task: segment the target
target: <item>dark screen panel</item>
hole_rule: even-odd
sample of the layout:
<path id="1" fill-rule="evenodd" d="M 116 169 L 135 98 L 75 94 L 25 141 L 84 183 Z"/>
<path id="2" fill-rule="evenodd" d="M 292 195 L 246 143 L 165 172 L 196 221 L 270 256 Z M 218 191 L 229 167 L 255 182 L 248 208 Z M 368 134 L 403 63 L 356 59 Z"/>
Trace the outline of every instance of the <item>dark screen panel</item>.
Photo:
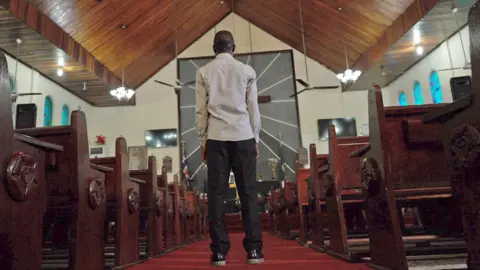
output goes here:
<path id="1" fill-rule="evenodd" d="M 145 132 L 145 145 L 150 148 L 158 148 L 173 147 L 177 146 L 177 141 L 178 137 L 177 133 L 177 129 L 162 129 L 158 130 L 149 130 Z"/>
<path id="2" fill-rule="evenodd" d="M 337 137 L 353 137 L 357 136 L 356 122 L 355 118 L 337 118 L 335 119 L 318 119 L 318 132 L 320 140 L 328 140 L 328 136 L 329 130 L 330 125 L 335 125 Z"/>

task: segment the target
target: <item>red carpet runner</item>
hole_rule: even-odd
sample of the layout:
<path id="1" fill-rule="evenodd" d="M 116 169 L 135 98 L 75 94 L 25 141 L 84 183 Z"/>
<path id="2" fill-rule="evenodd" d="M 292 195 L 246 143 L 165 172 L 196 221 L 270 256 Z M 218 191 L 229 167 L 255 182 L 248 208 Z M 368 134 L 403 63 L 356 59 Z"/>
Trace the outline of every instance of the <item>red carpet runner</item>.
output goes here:
<path id="1" fill-rule="evenodd" d="M 264 248 L 265 262 L 260 265 L 246 265 L 246 255 L 242 246 L 243 233 L 231 233 L 230 236 L 232 246 L 227 258 L 227 266 L 223 267 L 210 267 L 209 262 L 210 253 L 209 246 L 210 240 L 206 240 L 193 244 L 162 257 L 150 260 L 142 264 L 133 267 L 128 269 L 135 270 L 150 270 L 159 269 L 163 270 L 172 269 L 186 269 L 190 270 L 199 269 L 239 269 L 286 270 L 310 270 L 314 269 L 331 270 L 341 270 L 370 269 L 362 264 L 350 264 L 336 259 L 325 254 L 316 252 L 310 249 L 299 246 L 294 240 L 283 240 L 277 237 L 264 233 Z"/>

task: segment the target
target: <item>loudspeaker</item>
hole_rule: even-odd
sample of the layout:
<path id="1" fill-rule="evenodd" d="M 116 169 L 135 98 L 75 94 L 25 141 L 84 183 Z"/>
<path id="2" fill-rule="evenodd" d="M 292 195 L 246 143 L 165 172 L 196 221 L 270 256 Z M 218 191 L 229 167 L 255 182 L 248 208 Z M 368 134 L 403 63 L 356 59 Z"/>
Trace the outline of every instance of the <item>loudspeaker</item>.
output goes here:
<path id="1" fill-rule="evenodd" d="M 16 116 L 16 123 L 15 127 L 16 129 L 29 128 L 35 128 L 36 126 L 36 120 L 37 108 L 36 104 L 32 103 L 30 104 L 19 104 L 17 105 Z"/>
<path id="2" fill-rule="evenodd" d="M 469 76 L 464 76 L 460 77 L 455 77 L 451 78 L 450 83 L 453 101 L 455 101 L 464 97 L 471 95 L 471 77 Z"/>

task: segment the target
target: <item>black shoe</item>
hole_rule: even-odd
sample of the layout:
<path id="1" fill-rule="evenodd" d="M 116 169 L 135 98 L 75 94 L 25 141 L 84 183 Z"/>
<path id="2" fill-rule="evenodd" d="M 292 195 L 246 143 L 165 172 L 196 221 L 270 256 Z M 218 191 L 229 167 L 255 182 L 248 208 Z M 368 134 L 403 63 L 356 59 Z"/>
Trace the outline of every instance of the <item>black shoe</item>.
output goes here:
<path id="1" fill-rule="evenodd" d="M 211 265 L 214 266 L 225 266 L 226 264 L 225 256 L 223 254 L 219 253 L 213 253 L 211 257 Z"/>
<path id="2" fill-rule="evenodd" d="M 260 264 L 264 262 L 264 257 L 261 251 L 255 250 L 251 250 L 253 251 L 248 252 L 248 257 L 247 263 L 250 264 Z"/>

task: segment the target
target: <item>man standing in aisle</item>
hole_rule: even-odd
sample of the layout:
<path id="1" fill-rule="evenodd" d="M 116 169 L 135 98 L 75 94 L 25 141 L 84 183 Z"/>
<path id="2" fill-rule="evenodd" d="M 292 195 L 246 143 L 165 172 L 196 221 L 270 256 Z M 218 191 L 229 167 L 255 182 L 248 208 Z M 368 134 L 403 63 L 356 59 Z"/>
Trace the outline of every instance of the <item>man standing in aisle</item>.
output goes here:
<path id="1" fill-rule="evenodd" d="M 211 247 L 212 252 L 211 263 L 216 266 L 226 265 L 225 258 L 230 248 L 230 243 L 223 219 L 224 213 L 224 198 L 229 186 L 229 180 L 230 170 L 234 173 L 236 185 L 239 193 L 245 235 L 243 245 L 247 253 L 247 263 L 252 264 L 258 264 L 264 261 L 262 251 L 262 234 L 257 200 L 256 175 L 256 161 L 259 155 L 258 147 L 260 127 L 261 127 L 255 71 L 251 67 L 240 62 L 233 58 L 235 46 L 232 34 L 227 31 L 220 31 L 215 34 L 213 49 L 216 56 L 210 63 L 198 69 L 196 76 L 196 126 L 198 134 L 202 140 L 202 158 L 208 167 L 208 216 L 210 225 Z"/>

